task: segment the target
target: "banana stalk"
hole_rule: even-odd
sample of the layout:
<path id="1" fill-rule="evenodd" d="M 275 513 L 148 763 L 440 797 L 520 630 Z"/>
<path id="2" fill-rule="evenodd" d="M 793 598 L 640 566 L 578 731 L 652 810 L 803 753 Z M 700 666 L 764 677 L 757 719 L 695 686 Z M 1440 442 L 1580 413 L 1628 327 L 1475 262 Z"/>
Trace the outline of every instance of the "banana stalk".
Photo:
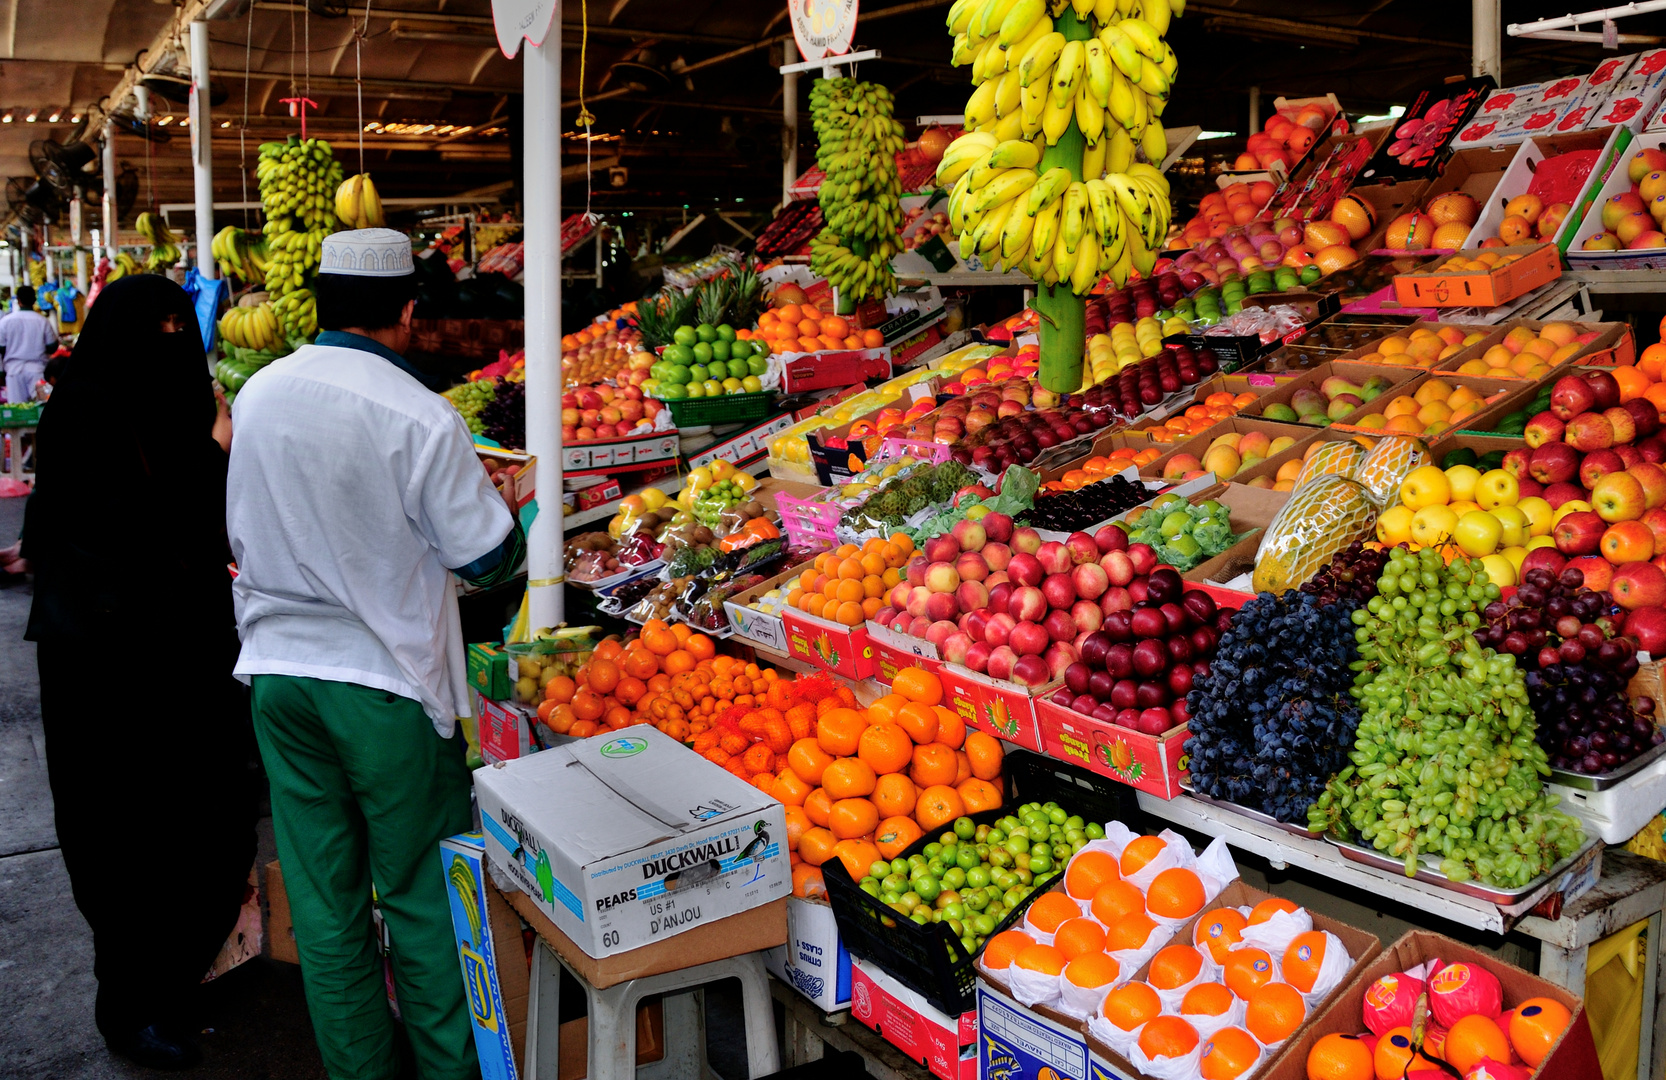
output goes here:
<path id="1" fill-rule="evenodd" d="M 1080 389 L 1086 343 L 1085 322 L 1086 300 L 1073 293 L 1068 280 L 1053 285 L 1037 282 L 1038 289 L 1033 305 L 1040 316 L 1040 356 L 1038 378 L 1042 386 L 1057 393 L 1072 393 Z M 1073 115 L 1062 133 L 1043 153 L 1039 167 L 1042 173 L 1056 166 L 1069 169 L 1072 181 L 1082 181 L 1081 169 L 1086 140 Z M 1069 42 L 1084 42 L 1093 36 L 1091 24 L 1081 19 L 1072 7 L 1066 7 L 1055 20 L 1055 29 Z"/>

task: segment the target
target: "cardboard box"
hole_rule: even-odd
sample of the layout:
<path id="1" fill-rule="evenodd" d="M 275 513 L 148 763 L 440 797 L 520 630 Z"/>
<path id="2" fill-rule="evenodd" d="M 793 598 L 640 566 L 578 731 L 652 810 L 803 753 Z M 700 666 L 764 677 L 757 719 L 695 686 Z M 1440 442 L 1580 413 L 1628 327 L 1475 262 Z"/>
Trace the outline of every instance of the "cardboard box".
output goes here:
<path id="1" fill-rule="evenodd" d="M 831 907 L 827 904 L 794 896 L 787 899 L 787 944 L 767 951 L 763 960 L 769 971 L 825 1012 L 836 1012 L 850 1007 L 852 996 L 852 958 L 841 940 Z"/>
<path id="2" fill-rule="evenodd" d="M 893 373 L 890 348 L 883 347 L 857 350 L 828 350 L 809 353 L 783 353 L 784 372 L 783 387 L 786 392 L 793 393 L 816 389 L 844 386 L 872 379 L 889 379 Z"/>
<path id="3" fill-rule="evenodd" d="M 1465 243 L 1464 248 L 1478 248 L 1484 239 L 1497 236 L 1504 217 L 1504 208 L 1510 200 L 1529 191 L 1541 163 L 1547 159 L 1578 152 L 1595 153 L 1595 164 L 1571 202 L 1571 211 L 1553 240 L 1559 253 L 1567 251 L 1594 197 L 1621 153 L 1631 141 L 1631 131 L 1621 127 L 1530 137 L 1521 142 L 1512 161 L 1495 187 L 1490 200 L 1482 203 L 1482 212 Z"/>
<path id="4" fill-rule="evenodd" d="M 1088 1078 L 1088 1051 L 1083 1023 L 1045 1006 L 1025 1007 L 1013 998 L 1003 982 L 979 968 L 977 984 L 978 1051 L 980 1075 L 987 1077 L 1006 1076 L 1035 1078 L 1052 1075 L 1068 1078 Z"/>
<path id="5" fill-rule="evenodd" d="M 736 635 L 774 652 L 785 654 L 787 650 L 787 639 L 781 615 L 768 613 L 749 606 L 754 600 L 773 589 L 784 589 L 802 573 L 801 567 L 777 575 L 725 600 L 723 606 Z"/>
<path id="6" fill-rule="evenodd" d="M 474 699 L 482 758 L 489 764 L 524 757 L 540 749 L 532 733 L 537 721 L 536 710 L 512 701 L 497 701 L 486 698 L 476 691 Z"/>
<path id="7" fill-rule="evenodd" d="M 441 841 L 439 856 L 445 875 L 448 901 L 479 1062 L 483 1080 L 515 1080 L 518 1063 L 524 1061 L 524 1037 L 529 981 L 519 920 L 498 897 L 495 902 L 486 879 L 484 841 L 480 834 L 466 833 Z M 506 1002 L 505 981 L 511 985 L 510 1001 Z M 504 962 L 498 962 L 501 948 Z M 518 1007 L 511 1013 L 511 1002 Z"/>
<path id="8" fill-rule="evenodd" d="M 691 468 L 708 465 L 720 458 L 738 466 L 746 464 L 768 452 L 770 439 L 796 423 L 790 413 L 782 413 L 733 436 L 701 453 L 688 458 L 687 465 Z"/>
<path id="9" fill-rule="evenodd" d="M 576 499 L 576 510 L 581 513 L 621 497 L 622 489 L 618 481 L 610 479 L 602 483 L 581 489 L 575 493 Z"/>
<path id="10" fill-rule="evenodd" d="M 475 692 L 489 699 L 500 701 L 506 700 L 511 696 L 512 682 L 508 675 L 508 656 L 500 643 L 479 643 L 467 645 L 467 672 L 469 683 Z"/>
<path id="11" fill-rule="evenodd" d="M 688 754 L 681 744 L 648 725 L 610 738 L 579 740 L 527 758 L 477 770 L 475 784 L 490 859 L 538 901 L 538 907 L 591 958 L 608 958 L 785 897 L 791 891 L 783 806 L 729 772 Z"/>
<path id="12" fill-rule="evenodd" d="M 1182 794 L 1180 783 L 1185 774 L 1183 745 L 1188 735 L 1188 725 L 1181 725 L 1157 737 L 1074 711 L 1045 698 L 1036 700 L 1036 721 L 1043 753 L 1168 800 Z"/>
<path id="13" fill-rule="evenodd" d="M 602 441 L 578 442 L 562 446 L 562 468 L 564 477 L 591 475 L 614 475 L 624 472 L 644 471 L 662 463 L 673 462 L 679 455 L 679 435 L 673 432 L 651 432 L 641 435 Z"/>
<path id="14" fill-rule="evenodd" d="M 1587 127 L 1625 125 L 1635 131 L 1647 123 L 1666 90 L 1666 50 L 1657 49 L 1637 55 L 1635 61 L 1625 75 L 1613 82 L 1605 100 L 1592 112 Z"/>
<path id="15" fill-rule="evenodd" d="M 869 620 L 866 624 L 874 654 L 874 679 L 887 686 L 892 684 L 898 672 L 913 667 L 940 675 L 942 665 L 936 646 L 923 639 L 891 629 Z"/>
<path id="16" fill-rule="evenodd" d="M 1602 1075 L 1591 1030 L 1582 999 L 1563 988 L 1442 935 L 1413 929 L 1357 971 L 1323 1009 L 1290 1039 L 1264 1075 L 1265 1080 L 1306 1080 L 1306 1058 L 1314 1043 L 1329 1033 L 1355 1034 L 1364 1030 L 1361 1015 L 1366 990 L 1380 977 L 1410 969 L 1432 958 L 1477 964 L 1498 977 L 1503 989 L 1503 1008 L 1509 1010 L 1529 997 L 1546 997 L 1565 1005 L 1573 1015 L 1570 1025 L 1534 1073 L 1534 1080 L 1591 1080 Z"/>
<path id="17" fill-rule="evenodd" d="M 1490 75 L 1435 85 L 1420 92 L 1396 123 L 1395 127 L 1362 172 L 1362 178 L 1371 182 L 1422 180 L 1433 176 L 1450 148 L 1451 141 L 1475 113 L 1496 85 Z"/>
<path id="18" fill-rule="evenodd" d="M 1666 131 L 1637 135 L 1602 181 L 1572 238 L 1574 243 L 1565 250 L 1568 262 L 1575 270 L 1653 270 L 1666 269 L 1666 248 L 1650 248 L 1610 251 L 1584 251 L 1581 246 L 1583 242 L 1604 232 L 1601 222 L 1601 209 L 1611 198 L 1633 190 L 1626 167 L 1626 159 L 1643 147 L 1666 150 Z"/>
<path id="19" fill-rule="evenodd" d="M 1189 583 L 1209 583 L 1221 585 L 1253 569 L 1255 555 L 1266 529 L 1288 500 L 1290 492 L 1233 483 L 1226 483 L 1200 493 L 1190 500 L 1195 504 L 1214 499 L 1227 507 L 1232 531 L 1240 538 L 1224 551 L 1183 573 L 1182 578 Z"/>
<path id="20" fill-rule="evenodd" d="M 1240 1080 L 1306 1080 L 1306 1048 L 1294 1059 L 1299 1071 L 1292 1073 L 1280 1072 L 1280 1066 L 1291 1062 L 1296 1046 L 1302 1043 L 1304 1033 L 1316 1030 L 1322 1018 L 1341 1010 L 1345 1012 L 1348 992 L 1365 972 L 1372 971 L 1383 952 L 1381 943 L 1375 934 L 1348 925 L 1308 908 L 1314 928 L 1329 932 L 1342 941 L 1353 961 L 1347 974 L 1327 997 L 1310 1010 L 1304 1023 L 1271 1059 L 1264 1058 L 1261 1067 Z M 1235 879 L 1201 912 L 1185 922 L 1175 933 L 1174 941 L 1192 941 L 1197 921 L 1212 911 L 1225 907 L 1251 907 L 1274 896 Z M 1143 1077 L 1127 1061 L 1088 1034 L 1086 1041 L 1094 1069 L 1109 1069 L 1106 1075 L 1127 1078 Z M 1364 1030 L 1357 997 L 1352 1016 L 1353 1027 L 1345 1029 L 1352 1033 Z M 1132 976 L 1136 980 L 1145 980 L 1150 964 L 1149 960 Z"/>
<path id="21" fill-rule="evenodd" d="M 1247 418 L 1263 418 L 1268 407 L 1274 404 L 1289 405 L 1299 389 L 1318 390 L 1327 377 L 1338 376 L 1357 384 L 1377 375 L 1387 380 L 1392 389 L 1415 379 L 1422 369 L 1401 366 L 1352 364 L 1343 369 L 1331 364 L 1322 364 L 1300 375 L 1280 381 L 1280 385 L 1264 394 L 1261 398 L 1237 414 Z M 1371 402 L 1365 402 L 1350 413 L 1334 418 L 1335 422 L 1345 422 L 1354 415 L 1364 411 Z M 1300 419 L 1292 421 L 1272 421 L 1282 423 L 1293 423 L 1305 426 L 1329 426 L 1325 425 L 1310 425 Z"/>
<path id="22" fill-rule="evenodd" d="M 1141 467 L 1141 477 L 1159 478 L 1170 458 L 1180 453 L 1188 453 L 1201 460 L 1208 448 L 1219 436 L 1230 433 L 1247 434 L 1254 432 L 1265 435 L 1270 442 L 1282 437 L 1293 438 L 1297 448 L 1312 439 L 1318 429 L 1306 425 L 1290 424 L 1253 417 L 1240 415 L 1226 419 L 1202 433 L 1172 446 L 1160 457 Z"/>
<path id="23" fill-rule="evenodd" d="M 787 655 L 854 680 L 865 679 L 873 673 L 874 655 L 865 623 L 852 627 L 811 615 L 807 612 L 789 608 L 782 612 Z"/>
<path id="24" fill-rule="evenodd" d="M 1441 259 L 1426 271 L 1395 276 L 1395 298 L 1405 307 L 1492 307 L 1504 304 L 1558 278 L 1562 272 L 1559 252 L 1551 243 L 1534 244 L 1490 249 L 1494 254 L 1520 256 L 1513 261 L 1486 271 L 1448 269 L 1453 259 L 1469 257 L 1456 255 Z"/>
<path id="25" fill-rule="evenodd" d="M 1570 106 L 1559 119 L 1555 127 L 1556 132 L 1578 131 L 1597 126 L 1594 119 L 1603 111 L 1608 99 L 1614 92 L 1624 75 L 1628 73 L 1637 58 L 1637 54 L 1607 58 L 1582 80 L 1577 103 Z"/>
<path id="26" fill-rule="evenodd" d="M 1366 199 L 1378 212 L 1376 229 L 1357 247 L 1359 251 L 1372 251 L 1381 248 L 1391 222 L 1400 214 L 1426 205 L 1438 195 L 1456 192 L 1468 194 L 1481 206 L 1486 206 L 1515 156 L 1514 148 L 1481 149 L 1472 148 L 1454 151 L 1441 165 L 1438 175 L 1407 193 L 1405 184 L 1395 188 L 1362 191 L 1358 189 L 1351 193 Z M 1393 208 L 1389 216 L 1382 215 L 1385 208 Z"/>
<path id="27" fill-rule="evenodd" d="M 1471 121 L 1454 137 L 1453 146 L 1459 153 L 1465 149 L 1499 146 L 1525 134 L 1525 120 L 1539 104 L 1546 88 L 1551 84 L 1540 82 L 1499 89 L 1489 94 Z"/>
<path id="28" fill-rule="evenodd" d="M 1036 706 L 1042 695 L 1053 693 L 1063 682 L 1053 682 L 1040 687 L 1030 688 L 974 672 L 960 664 L 944 663 L 938 673 L 943 686 L 943 705 L 955 711 L 968 726 L 1024 748 L 1041 751 L 1042 745 L 1036 721 Z"/>
<path id="29" fill-rule="evenodd" d="M 978 1014 L 971 1011 L 957 1018 L 948 1016 L 931 1007 L 925 999 L 871 964 L 857 958 L 852 961 L 852 1015 L 942 1080 L 978 1080 Z"/>

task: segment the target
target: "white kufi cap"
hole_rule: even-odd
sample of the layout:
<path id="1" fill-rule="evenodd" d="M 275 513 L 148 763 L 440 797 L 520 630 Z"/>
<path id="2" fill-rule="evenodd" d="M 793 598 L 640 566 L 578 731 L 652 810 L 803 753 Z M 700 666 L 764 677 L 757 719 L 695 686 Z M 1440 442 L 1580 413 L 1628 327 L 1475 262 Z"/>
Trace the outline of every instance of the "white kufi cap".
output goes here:
<path id="1" fill-rule="evenodd" d="M 397 231 L 383 228 L 372 228 L 333 233 L 323 240 L 319 272 L 352 276 L 383 277 L 397 277 L 415 273 L 409 236 Z"/>

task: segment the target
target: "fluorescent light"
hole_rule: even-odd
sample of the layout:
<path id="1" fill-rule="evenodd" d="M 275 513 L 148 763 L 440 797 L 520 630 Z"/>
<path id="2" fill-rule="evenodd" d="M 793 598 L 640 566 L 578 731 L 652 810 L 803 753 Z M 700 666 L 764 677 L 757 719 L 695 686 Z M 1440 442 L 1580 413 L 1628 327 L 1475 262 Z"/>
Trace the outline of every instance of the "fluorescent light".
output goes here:
<path id="1" fill-rule="evenodd" d="M 170 114 L 165 116 L 158 121 L 158 126 L 168 126 L 174 119 L 173 115 Z"/>
<path id="2" fill-rule="evenodd" d="M 0 123 L 12 123 L 14 118 L 11 111 L 7 110 L 0 118 Z"/>
<path id="3" fill-rule="evenodd" d="M 1234 131 L 1206 131 L 1199 132 L 1198 140 L 1207 140 L 1211 139 L 1233 137 L 1238 133 Z"/>
<path id="4" fill-rule="evenodd" d="M 79 123 L 82 118 L 80 113 L 76 112 L 71 115 L 70 122 L 75 123 Z"/>
<path id="5" fill-rule="evenodd" d="M 220 127 L 223 129 L 231 127 L 231 122 L 228 120 L 226 120 L 221 123 Z"/>
<path id="6" fill-rule="evenodd" d="M 1405 106 L 1392 106 L 1385 114 L 1361 116 L 1357 118 L 1356 123 L 1367 123 L 1394 120 L 1403 116 L 1405 112 Z"/>

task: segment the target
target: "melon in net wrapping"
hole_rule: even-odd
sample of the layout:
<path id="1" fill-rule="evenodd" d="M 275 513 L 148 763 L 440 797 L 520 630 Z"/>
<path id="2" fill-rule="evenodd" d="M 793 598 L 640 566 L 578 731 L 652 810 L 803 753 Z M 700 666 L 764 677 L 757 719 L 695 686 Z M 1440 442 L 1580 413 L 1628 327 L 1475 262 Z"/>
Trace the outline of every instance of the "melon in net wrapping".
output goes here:
<path id="1" fill-rule="evenodd" d="M 1367 454 L 1358 442 L 1348 440 L 1323 443 L 1305 461 L 1292 488 L 1299 490 L 1307 482 L 1321 475 L 1336 474 L 1351 478 Z"/>
<path id="2" fill-rule="evenodd" d="M 1379 440 L 1360 464 L 1354 476 L 1383 508 L 1391 507 L 1399 501 L 1399 486 L 1410 472 L 1429 462 L 1429 454 L 1420 440 L 1407 437 L 1386 437 Z"/>
<path id="3" fill-rule="evenodd" d="M 1362 485 L 1335 473 L 1320 476 L 1296 489 L 1268 527 L 1257 553 L 1252 582 L 1256 591 L 1280 593 L 1303 584 L 1329 562 L 1335 553 L 1370 531 L 1378 514 L 1378 507 Z"/>

